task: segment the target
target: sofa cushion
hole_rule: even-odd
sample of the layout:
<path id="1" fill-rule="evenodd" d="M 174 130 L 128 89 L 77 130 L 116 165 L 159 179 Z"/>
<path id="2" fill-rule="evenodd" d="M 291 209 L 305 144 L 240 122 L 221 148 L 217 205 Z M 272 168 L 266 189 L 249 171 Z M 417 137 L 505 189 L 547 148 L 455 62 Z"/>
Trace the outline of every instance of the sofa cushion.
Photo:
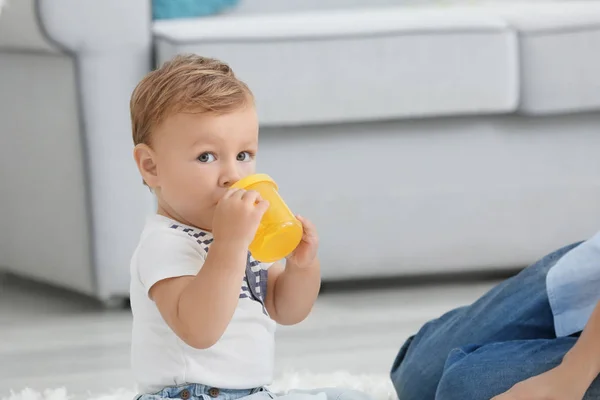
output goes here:
<path id="1" fill-rule="evenodd" d="M 443 8 L 425 9 L 395 7 L 364 10 L 335 10 L 284 14 L 232 15 L 200 19 L 156 21 L 153 27 L 156 40 L 158 61 L 162 63 L 178 53 L 195 53 L 224 60 L 232 66 L 237 75 L 249 85 L 255 94 L 262 124 L 270 125 L 322 123 L 446 115 L 507 112 L 515 110 L 518 99 L 518 66 L 515 35 L 501 18 Z"/>
<path id="2" fill-rule="evenodd" d="M 518 33 L 520 40 L 521 99 L 519 107 L 520 112 L 526 114 L 551 114 L 600 109 L 600 1 L 560 1 L 543 3 L 487 5 L 483 7 L 489 15 L 504 18 Z"/>

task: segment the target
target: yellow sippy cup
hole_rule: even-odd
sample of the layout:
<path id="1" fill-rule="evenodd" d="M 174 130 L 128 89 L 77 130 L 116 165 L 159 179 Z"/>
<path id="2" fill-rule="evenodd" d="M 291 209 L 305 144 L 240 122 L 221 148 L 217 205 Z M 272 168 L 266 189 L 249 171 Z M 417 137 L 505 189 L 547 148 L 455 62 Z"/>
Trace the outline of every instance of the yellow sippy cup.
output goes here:
<path id="1" fill-rule="evenodd" d="M 274 262 L 282 259 L 289 255 L 300 243 L 303 233 L 302 224 L 289 209 L 278 192 L 278 187 L 271 177 L 265 174 L 253 174 L 242 179 L 231 186 L 235 188 L 258 191 L 263 199 L 269 201 L 269 207 L 263 216 L 258 229 L 249 249 L 253 257 L 260 262 Z"/>

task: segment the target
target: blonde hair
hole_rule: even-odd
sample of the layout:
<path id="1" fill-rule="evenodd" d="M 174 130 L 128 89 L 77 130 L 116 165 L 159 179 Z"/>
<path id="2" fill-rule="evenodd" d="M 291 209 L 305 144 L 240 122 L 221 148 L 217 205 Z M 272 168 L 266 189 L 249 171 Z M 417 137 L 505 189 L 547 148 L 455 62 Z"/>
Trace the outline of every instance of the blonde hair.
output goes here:
<path id="1" fill-rule="evenodd" d="M 204 113 L 202 112 L 226 113 L 240 108 L 253 101 L 253 95 L 245 83 L 237 79 L 229 65 L 218 60 L 190 54 L 179 55 L 148 74 L 141 80 L 134 90 L 130 102 L 130 109 L 132 125 L 132 133 L 134 145 L 142 143 L 150 145 L 152 130 L 169 116 L 181 112 Z"/>

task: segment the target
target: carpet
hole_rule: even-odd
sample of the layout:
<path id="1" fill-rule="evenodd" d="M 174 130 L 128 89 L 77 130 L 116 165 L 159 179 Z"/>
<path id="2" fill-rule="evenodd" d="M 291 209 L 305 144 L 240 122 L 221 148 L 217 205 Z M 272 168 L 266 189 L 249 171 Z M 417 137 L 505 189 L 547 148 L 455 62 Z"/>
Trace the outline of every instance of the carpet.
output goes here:
<path id="1" fill-rule="evenodd" d="M 276 380 L 269 388 L 274 392 L 283 393 L 292 389 L 310 389 L 326 387 L 340 387 L 359 390 L 369 394 L 375 400 L 398 400 L 388 375 L 372 374 L 355 375 L 342 371 L 333 373 L 327 374 L 295 373 L 288 373 Z M 2 397 L 1 400 L 133 400 L 136 393 L 133 389 L 124 389 L 102 394 L 91 394 L 87 396 L 71 396 L 65 388 L 57 388 L 55 389 L 47 389 L 41 392 L 30 389 L 25 389 L 19 392 L 13 392 L 7 397 Z"/>

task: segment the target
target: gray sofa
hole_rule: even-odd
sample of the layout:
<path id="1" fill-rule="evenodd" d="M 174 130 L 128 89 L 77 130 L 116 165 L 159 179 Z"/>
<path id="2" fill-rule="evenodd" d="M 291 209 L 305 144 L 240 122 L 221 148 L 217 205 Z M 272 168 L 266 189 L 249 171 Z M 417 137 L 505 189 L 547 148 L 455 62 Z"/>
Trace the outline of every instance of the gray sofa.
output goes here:
<path id="1" fill-rule="evenodd" d="M 3 269 L 86 293 L 108 303 L 127 295 L 130 257 L 145 219 L 154 210 L 154 199 L 142 185 L 132 160 L 128 101 L 132 88 L 145 73 L 180 51 L 225 59 L 255 92 L 262 127 L 259 169 L 274 176 L 292 210 L 312 218 L 320 229 L 324 280 L 521 267 L 555 247 L 590 236 L 600 225 L 600 3 L 595 1 L 548 2 L 411 2 L 399 8 L 392 0 L 308 1 L 243 0 L 237 9 L 213 18 L 151 22 L 149 1 L 12 0 L 0 19 L 0 227 L 0 265 Z"/>

